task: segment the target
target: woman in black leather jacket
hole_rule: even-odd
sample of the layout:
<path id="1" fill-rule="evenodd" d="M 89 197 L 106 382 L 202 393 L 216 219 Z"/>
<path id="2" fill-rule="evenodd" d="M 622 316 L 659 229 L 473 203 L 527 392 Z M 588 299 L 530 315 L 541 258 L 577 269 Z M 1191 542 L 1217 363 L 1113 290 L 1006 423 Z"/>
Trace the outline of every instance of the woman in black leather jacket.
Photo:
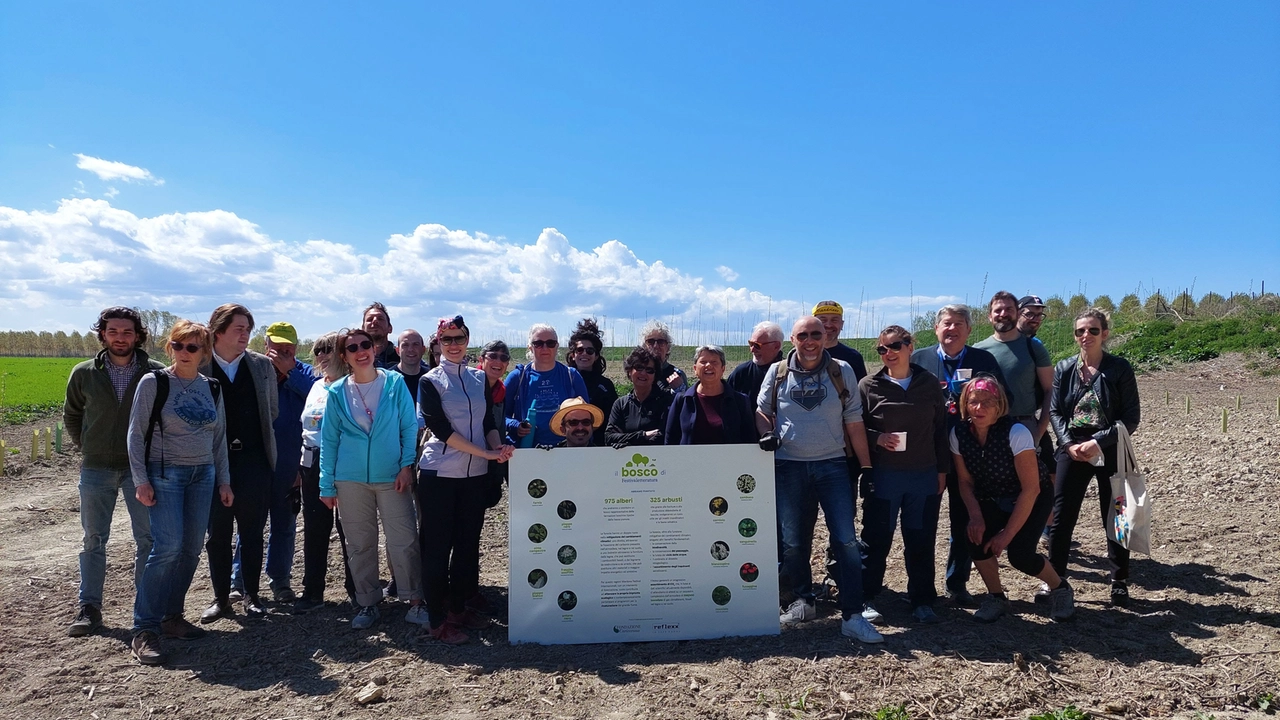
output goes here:
<path id="1" fill-rule="evenodd" d="M 1111 478 L 1117 467 L 1117 423 L 1122 422 L 1130 433 L 1136 431 L 1141 416 L 1137 385 L 1132 366 L 1123 359 L 1104 352 L 1103 347 L 1109 336 L 1108 318 L 1100 309 L 1092 308 L 1076 316 L 1074 333 L 1081 353 L 1056 365 L 1051 408 L 1052 427 L 1057 438 L 1054 519 L 1050 526 L 1050 562 L 1061 576 L 1065 577 L 1070 544 L 1087 487 L 1095 476 L 1099 484 L 1099 507 L 1104 529 L 1111 500 Z M 1129 550 L 1108 539 L 1108 557 L 1111 567 L 1111 603 L 1122 607 L 1128 605 Z"/>

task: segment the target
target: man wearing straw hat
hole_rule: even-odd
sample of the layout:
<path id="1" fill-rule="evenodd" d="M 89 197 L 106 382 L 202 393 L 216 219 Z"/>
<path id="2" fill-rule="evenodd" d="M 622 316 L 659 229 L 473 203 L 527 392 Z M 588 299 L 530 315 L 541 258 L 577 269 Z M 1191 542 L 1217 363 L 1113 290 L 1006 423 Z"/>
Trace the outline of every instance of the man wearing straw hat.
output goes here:
<path id="1" fill-rule="evenodd" d="M 592 446 L 593 431 L 604 424 L 603 412 L 599 408 L 580 397 L 574 397 L 564 400 L 550 422 L 550 427 L 554 433 L 566 439 L 553 446 L 547 446 L 547 449 L 564 447 L 571 448 Z"/>

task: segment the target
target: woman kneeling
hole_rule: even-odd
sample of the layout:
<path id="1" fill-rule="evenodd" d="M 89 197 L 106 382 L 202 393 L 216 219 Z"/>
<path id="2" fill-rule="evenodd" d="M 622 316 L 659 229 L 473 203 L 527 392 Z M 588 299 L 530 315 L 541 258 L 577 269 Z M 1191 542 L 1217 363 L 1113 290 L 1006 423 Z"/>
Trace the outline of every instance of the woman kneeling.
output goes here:
<path id="1" fill-rule="evenodd" d="M 990 594 L 973 617 L 980 622 L 993 622 L 1012 608 L 1000 581 L 997 557 L 1007 549 L 1009 563 L 1023 573 L 1039 578 L 1050 588 L 1051 618 L 1061 622 L 1074 616 L 1074 599 L 1071 587 L 1035 549 L 1052 507 L 1053 493 L 1046 469 L 1039 463 L 1030 431 L 1007 416 L 1008 399 L 999 383 L 991 376 L 981 375 L 965 385 L 958 404 L 962 422 L 950 434 L 950 447 L 958 476 L 961 495 L 969 513 L 968 536 L 972 558 Z"/>

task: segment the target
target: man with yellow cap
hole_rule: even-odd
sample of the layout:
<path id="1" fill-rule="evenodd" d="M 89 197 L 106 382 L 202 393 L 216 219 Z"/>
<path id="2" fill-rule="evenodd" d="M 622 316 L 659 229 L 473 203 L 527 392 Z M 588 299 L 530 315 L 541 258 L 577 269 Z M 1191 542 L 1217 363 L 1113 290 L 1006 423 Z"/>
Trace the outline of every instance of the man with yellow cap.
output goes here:
<path id="1" fill-rule="evenodd" d="M 296 329 L 289 322 L 275 322 L 265 329 L 265 354 L 274 367 L 279 401 L 279 414 L 273 423 L 277 459 L 271 483 L 269 513 L 270 532 L 266 550 L 266 572 L 275 603 L 292 603 L 296 598 L 291 586 L 291 573 L 295 551 L 296 521 L 301 499 L 301 476 L 299 471 L 302 442 L 302 411 L 312 386 L 320 376 L 312 366 L 296 359 L 298 340 Z M 241 589 L 241 558 L 238 546 L 233 568 L 233 588 Z"/>
<path id="2" fill-rule="evenodd" d="M 868 375 L 864 359 L 857 350 L 840 342 L 840 338 L 844 325 L 844 317 L 842 305 L 833 300 L 822 300 L 814 305 L 811 314 L 821 321 L 825 334 L 825 342 L 824 347 L 831 357 L 845 362 L 850 365 L 859 381 Z"/>

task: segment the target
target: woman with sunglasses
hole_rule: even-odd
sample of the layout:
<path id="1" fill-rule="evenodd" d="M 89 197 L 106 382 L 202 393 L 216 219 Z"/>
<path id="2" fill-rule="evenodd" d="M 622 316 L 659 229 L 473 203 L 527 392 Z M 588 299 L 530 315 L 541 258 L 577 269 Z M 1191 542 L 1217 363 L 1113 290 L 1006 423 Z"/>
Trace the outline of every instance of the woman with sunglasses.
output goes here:
<path id="1" fill-rule="evenodd" d="M 590 397 L 581 373 L 557 361 L 558 337 L 554 327 L 539 323 L 530 328 L 528 338 L 528 364 L 519 365 L 506 377 L 504 409 L 507 434 L 522 446 L 554 446 L 562 439 L 551 430 L 550 421 L 565 400 L 571 397 Z"/>
<path id="2" fill-rule="evenodd" d="M 666 445 L 757 443 L 759 436 L 756 427 L 754 405 L 745 395 L 729 387 L 722 379 L 726 363 L 723 349 L 714 345 L 703 345 L 696 349 L 694 355 L 694 369 L 695 381 L 692 387 L 676 395 L 669 413 L 664 441 Z"/>
<path id="3" fill-rule="evenodd" d="M 1080 351 L 1077 356 L 1065 359 L 1056 365 L 1050 413 L 1053 429 L 1057 439 L 1054 518 L 1049 528 L 1050 563 L 1065 578 L 1072 537 L 1088 485 L 1097 477 L 1100 516 L 1105 527 L 1111 496 L 1110 478 L 1117 470 L 1117 423 L 1123 423 L 1130 434 L 1135 432 L 1140 421 L 1140 405 L 1137 385 L 1133 369 L 1127 361 L 1103 351 L 1109 336 L 1109 321 L 1104 311 L 1092 307 L 1075 317 L 1074 335 Z M 1128 606 L 1129 550 L 1108 538 L 1107 547 L 1110 568 L 1111 604 L 1122 607 Z"/>
<path id="4" fill-rule="evenodd" d="M 314 366 L 321 374 L 321 379 L 314 383 L 304 403 L 302 414 L 302 451 L 299 470 L 302 480 L 304 530 L 303 549 L 304 574 L 302 595 L 294 602 L 293 609 L 294 614 L 303 614 L 323 607 L 330 546 L 331 532 L 336 524 L 343 560 L 346 591 L 353 604 L 358 604 L 345 544 L 345 532 L 336 512 L 323 503 L 320 496 L 320 471 L 321 427 L 331 385 L 346 374 L 346 368 L 336 351 L 338 334 L 328 331 L 313 343 Z"/>
<path id="5" fill-rule="evenodd" d="M 1071 586 L 1037 550 L 1037 543 L 1052 506 L 1052 490 L 1047 468 L 1039 462 L 1031 431 L 1008 416 L 1008 397 L 994 376 L 982 374 L 966 383 L 961 393 L 958 408 L 961 421 L 949 434 L 949 445 L 959 482 L 960 492 L 969 514 L 967 533 L 971 557 L 989 592 L 973 616 L 976 621 L 990 623 L 1013 610 L 1000 581 L 998 556 L 1007 550 L 1008 563 L 1025 574 L 1039 578 L 1050 589 L 1051 619 L 1062 622 L 1074 617 L 1074 595 Z"/>
<path id="6" fill-rule="evenodd" d="M 418 475 L 418 503 L 423 515 L 419 532 L 430 636 L 447 644 L 461 644 L 470 640 L 464 629 L 478 630 L 488 626 L 489 619 L 466 605 L 478 592 L 480 545 L 490 461 L 505 463 L 512 455 L 514 447 L 502 444 L 491 410 L 492 394 L 484 372 L 465 365 L 470 333 L 461 314 L 451 319 L 441 319 L 436 334 L 443 352 L 441 365 L 427 372 L 419 386 L 419 410 L 433 437 L 424 444 Z"/>
<path id="7" fill-rule="evenodd" d="M 495 340 L 488 343 L 483 347 L 476 367 L 485 374 L 487 386 L 491 394 L 490 413 L 493 417 L 495 426 L 506 444 L 515 444 L 506 439 L 504 413 L 505 387 L 502 382 L 509 368 L 510 352 L 506 343 L 500 340 Z M 501 501 L 502 487 L 507 482 L 509 467 L 504 463 L 490 462 L 490 483 L 486 493 L 486 508 L 494 507 Z"/>
<path id="8" fill-rule="evenodd" d="M 322 503 L 330 509 L 337 509 L 345 531 L 344 541 L 359 608 L 351 623 L 353 629 L 369 629 L 380 615 L 377 606 L 384 596 L 379 580 L 378 525 L 381 520 L 389 560 L 394 569 L 400 598 L 408 598 L 411 606 L 404 619 L 419 626 L 427 623 L 427 613 L 422 605 L 421 572 L 415 508 L 412 492 L 418 424 L 414 404 L 404 383 L 387 371 L 375 367 L 372 337 L 363 329 L 342 329 L 336 341 L 337 351 L 349 374 L 330 383 L 321 425 L 319 494 Z"/>
<path id="9" fill-rule="evenodd" d="M 881 331 L 876 350 L 885 366 L 878 372 L 862 379 L 859 384 L 868 443 L 871 447 L 871 470 L 863 476 L 863 530 L 861 536 L 865 549 L 863 567 L 864 619 L 876 624 L 884 619 L 871 602 L 883 588 L 884 575 L 895 529 L 901 515 L 904 561 L 908 579 L 907 593 L 915 622 L 934 623 L 939 620 L 933 609 L 936 598 L 934 551 L 941 496 L 950 467 L 946 402 L 937 377 L 910 360 L 914 348 L 912 334 L 899 325 L 889 325 Z"/>
<path id="10" fill-rule="evenodd" d="M 215 383 L 197 371 L 212 352 L 212 333 L 203 325 L 180 318 L 171 329 L 165 351 L 174 362 L 170 367 L 143 375 L 137 385 L 129 421 L 127 445 L 136 498 L 148 507 L 153 545 L 137 586 L 134 613 L 132 652 L 143 665 L 162 665 L 167 659 L 160 646 L 160 637 L 191 640 L 204 636 L 204 631 L 183 618 L 185 599 L 200 558 L 216 487 L 218 500 L 227 508 L 233 504 L 225 435 L 225 414 L 221 398 L 215 395 Z M 156 401 L 160 392 L 165 394 L 155 427 L 151 427 Z"/>
<path id="11" fill-rule="evenodd" d="M 655 380 L 660 364 L 657 357 L 644 347 L 636 347 L 624 361 L 624 369 L 633 389 L 625 396 L 618 399 L 611 408 L 606 429 L 606 439 L 609 445 L 619 449 L 630 445 L 663 445 L 663 435 L 674 394 L 669 391 L 656 387 Z"/>
<path id="12" fill-rule="evenodd" d="M 642 328 L 640 334 L 640 343 L 659 358 L 660 368 L 656 381 L 657 387 L 668 390 L 676 394 L 685 390 L 688 386 L 688 380 L 685 372 L 668 362 L 669 355 L 674 345 L 673 339 L 667 326 L 659 320 L 654 319 L 647 322 Z"/>
<path id="13" fill-rule="evenodd" d="M 617 390 L 612 380 L 605 376 L 606 362 L 602 355 L 603 344 L 601 334 L 594 319 L 588 318 L 579 322 L 569 341 L 566 359 L 569 366 L 578 370 L 589 390 L 589 402 L 600 409 L 603 415 L 607 416 L 618 398 Z M 603 445 L 606 439 L 604 425 L 595 431 L 594 445 Z"/>

